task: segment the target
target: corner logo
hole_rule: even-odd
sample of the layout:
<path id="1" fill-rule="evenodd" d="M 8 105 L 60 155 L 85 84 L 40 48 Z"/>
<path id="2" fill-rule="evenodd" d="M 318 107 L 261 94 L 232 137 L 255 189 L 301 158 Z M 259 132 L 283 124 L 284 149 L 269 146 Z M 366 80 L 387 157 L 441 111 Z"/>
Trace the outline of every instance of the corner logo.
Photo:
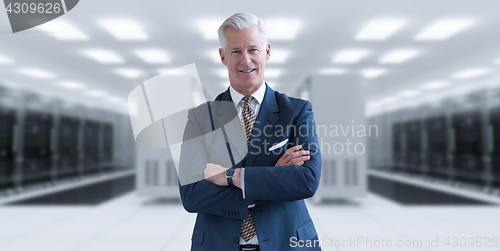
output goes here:
<path id="1" fill-rule="evenodd" d="M 4 0 L 5 7 L 13 33 L 29 29 L 42 24 L 48 22 L 61 16 L 73 9 L 78 4 L 79 0 Z"/>

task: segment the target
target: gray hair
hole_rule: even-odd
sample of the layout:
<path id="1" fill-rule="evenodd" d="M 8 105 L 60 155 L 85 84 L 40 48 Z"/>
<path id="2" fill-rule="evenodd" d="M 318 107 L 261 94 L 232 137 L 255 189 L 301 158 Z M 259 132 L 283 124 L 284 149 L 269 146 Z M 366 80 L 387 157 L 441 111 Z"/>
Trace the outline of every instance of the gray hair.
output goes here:
<path id="1" fill-rule="evenodd" d="M 232 27 L 239 30 L 247 29 L 253 27 L 254 25 L 258 25 L 260 32 L 262 45 L 267 46 L 268 36 L 267 28 L 262 19 L 259 18 L 253 14 L 245 12 L 240 12 L 242 13 L 237 13 L 226 19 L 218 29 L 218 36 L 220 44 L 223 50 L 226 48 L 227 41 L 224 33 L 227 27 Z"/>

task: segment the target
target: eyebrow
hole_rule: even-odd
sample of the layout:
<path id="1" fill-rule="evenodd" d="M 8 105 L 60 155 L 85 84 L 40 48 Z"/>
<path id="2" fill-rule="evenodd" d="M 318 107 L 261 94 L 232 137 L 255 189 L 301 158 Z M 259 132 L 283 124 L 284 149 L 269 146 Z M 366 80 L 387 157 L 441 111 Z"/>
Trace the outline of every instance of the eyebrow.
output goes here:
<path id="1" fill-rule="evenodd" d="M 257 45 L 252 45 L 248 46 L 248 48 L 259 48 L 259 46 Z M 231 52 L 233 50 L 238 50 L 242 48 L 238 47 L 233 47 L 235 48 L 231 48 Z"/>
<path id="2" fill-rule="evenodd" d="M 255 48 L 259 48 L 259 45 L 255 44 L 248 46 L 249 49 Z M 241 47 L 233 47 L 235 48 L 231 48 L 231 50 L 241 50 Z"/>

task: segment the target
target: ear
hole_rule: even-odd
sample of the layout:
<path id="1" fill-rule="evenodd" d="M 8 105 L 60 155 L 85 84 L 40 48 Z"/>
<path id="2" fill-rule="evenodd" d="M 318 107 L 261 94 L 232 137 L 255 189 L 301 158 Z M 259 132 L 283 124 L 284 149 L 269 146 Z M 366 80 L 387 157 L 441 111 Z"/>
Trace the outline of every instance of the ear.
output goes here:
<path id="1" fill-rule="evenodd" d="M 267 43 L 266 50 L 266 60 L 267 62 L 270 58 L 271 54 L 271 48 L 270 43 Z"/>
<path id="2" fill-rule="evenodd" d="M 225 65 L 227 65 L 225 60 L 224 51 L 222 48 L 219 48 L 219 53 L 221 60 L 221 62 Z"/>

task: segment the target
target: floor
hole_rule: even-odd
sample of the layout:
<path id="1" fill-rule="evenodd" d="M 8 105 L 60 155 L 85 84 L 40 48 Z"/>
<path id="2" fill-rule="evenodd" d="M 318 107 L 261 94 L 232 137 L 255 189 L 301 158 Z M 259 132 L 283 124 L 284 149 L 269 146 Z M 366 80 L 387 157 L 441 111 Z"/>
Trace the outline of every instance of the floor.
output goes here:
<path id="1" fill-rule="evenodd" d="M 136 251 L 189 250 L 191 233 L 196 215 L 187 213 L 177 201 L 146 202 L 140 199 L 133 193 L 129 193 L 99 206 L 8 206 L 0 207 L 0 251 L 36 251 L 40 250 L 57 251 L 98 251 Z M 500 209 L 494 206 L 401 206 L 376 195 L 370 194 L 366 197 L 349 203 L 334 201 L 317 204 L 307 201 L 309 210 L 317 229 L 323 250 L 489 250 L 498 250 L 498 238 L 500 238 Z M 438 238 L 438 247 L 430 247 L 429 240 L 434 241 Z M 491 246 L 478 248 L 479 244 Z M 404 246 L 395 248 L 399 243 Z M 447 247 L 445 238 L 449 238 Z M 290 245 L 299 244 L 290 242 Z"/>

